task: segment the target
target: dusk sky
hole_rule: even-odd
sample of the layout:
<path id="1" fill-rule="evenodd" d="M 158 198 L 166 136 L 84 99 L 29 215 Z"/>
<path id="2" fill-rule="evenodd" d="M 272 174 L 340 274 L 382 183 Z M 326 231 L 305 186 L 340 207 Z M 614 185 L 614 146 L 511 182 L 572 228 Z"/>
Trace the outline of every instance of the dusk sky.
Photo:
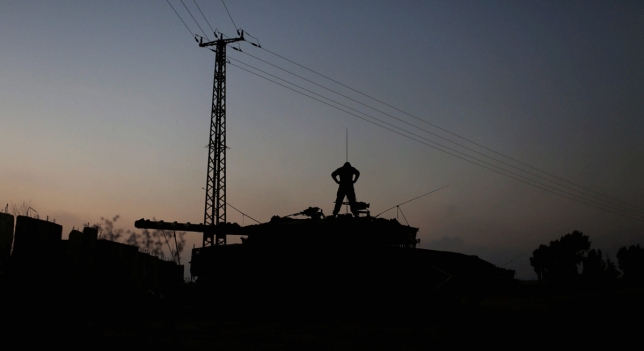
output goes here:
<path id="1" fill-rule="evenodd" d="M 362 174 L 355 186 L 358 200 L 370 203 L 373 214 L 443 186 L 449 187 L 400 207 L 410 225 L 420 228 L 421 247 L 476 255 L 496 265 L 516 270 L 518 279 L 536 278 L 528 261 L 533 249 L 578 229 L 614 261 L 618 247 L 644 241 L 644 1 L 225 1 L 234 24 L 221 1 L 197 1 L 208 23 L 192 0 L 183 0 L 208 37 L 214 39 L 210 26 L 230 37 L 236 36 L 235 25 L 251 34 L 245 38 L 263 47 L 240 43 L 240 52 L 228 48 L 227 87 L 227 202 L 262 222 L 316 206 L 331 214 L 337 186 L 329 175 L 345 162 L 345 132 L 349 130 L 349 160 Z M 189 30 L 166 1 L 3 1 L 0 6 L 0 201 L 3 205 L 30 201 L 40 216 L 63 224 L 63 236 L 86 223 L 95 224 L 103 217 L 121 216 L 116 226 L 131 230 L 139 217 L 195 223 L 203 222 L 209 128 L 215 53 L 198 46 L 192 35 L 204 36 L 180 0 L 170 0 Z M 360 116 L 354 109 L 415 134 L 416 142 L 233 66 L 257 68 L 348 106 L 340 108 Z M 517 178 L 555 192 L 568 192 L 563 197 L 471 163 L 428 146 L 432 141 L 474 157 L 488 168 L 501 167 Z M 254 222 L 228 207 L 228 221 L 249 225 Z M 343 97 L 269 65 L 273 64 L 348 97 Z M 187 248 L 201 245 L 201 234 L 189 232 Z M 279 55 L 339 82 L 345 87 L 283 59 Z M 397 217 L 395 209 L 382 215 L 386 218 Z M 184 251 L 182 262 L 189 261 L 190 250 Z"/>

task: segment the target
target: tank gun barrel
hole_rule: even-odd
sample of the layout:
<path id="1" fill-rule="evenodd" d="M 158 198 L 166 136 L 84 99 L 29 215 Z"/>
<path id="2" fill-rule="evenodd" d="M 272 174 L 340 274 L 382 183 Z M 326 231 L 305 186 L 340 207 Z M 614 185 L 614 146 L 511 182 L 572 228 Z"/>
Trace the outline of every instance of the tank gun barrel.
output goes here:
<path id="1" fill-rule="evenodd" d="M 219 231 L 228 234 L 233 234 L 242 235 L 240 231 L 241 227 L 236 223 L 222 223 L 218 225 L 211 225 L 197 224 L 173 222 L 156 221 L 143 219 L 135 221 L 135 227 L 141 229 L 151 229 L 188 232 L 213 233 Z"/>

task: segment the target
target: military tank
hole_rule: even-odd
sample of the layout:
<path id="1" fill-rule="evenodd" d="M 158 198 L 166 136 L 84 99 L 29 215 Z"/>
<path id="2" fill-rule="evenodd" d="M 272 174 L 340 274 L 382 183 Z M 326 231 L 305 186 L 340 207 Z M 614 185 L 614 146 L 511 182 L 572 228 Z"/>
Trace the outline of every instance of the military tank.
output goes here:
<path id="1" fill-rule="evenodd" d="M 361 203 L 358 217 L 349 213 L 335 216 L 325 216 L 319 208 L 313 207 L 288 216 L 273 216 L 269 222 L 245 226 L 229 223 L 219 226 L 228 234 L 241 235 L 241 244 L 193 248 L 190 266 L 191 274 L 202 291 L 208 296 L 227 296 L 240 303 L 227 306 L 236 310 L 242 307 L 255 311 L 264 309 L 297 311 L 300 305 L 320 311 L 366 311 L 411 308 L 420 296 L 430 299 L 435 306 L 444 306 L 507 290 L 512 286 L 514 272 L 499 268 L 475 256 L 419 248 L 418 228 L 402 224 L 395 219 L 376 218 L 370 215 L 367 204 Z M 185 224 L 156 222 L 139 220 L 136 227 L 181 230 Z"/>

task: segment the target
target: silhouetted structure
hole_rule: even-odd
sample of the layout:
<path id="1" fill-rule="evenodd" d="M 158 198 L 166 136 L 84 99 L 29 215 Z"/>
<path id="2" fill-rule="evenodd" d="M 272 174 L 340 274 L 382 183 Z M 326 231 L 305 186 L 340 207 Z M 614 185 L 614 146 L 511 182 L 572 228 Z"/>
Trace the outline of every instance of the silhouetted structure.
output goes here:
<path id="1" fill-rule="evenodd" d="M 5 274 L 7 270 L 12 246 L 13 241 L 14 223 L 14 215 L 7 213 L 0 213 L 0 276 Z"/>
<path id="2" fill-rule="evenodd" d="M 51 222 L 25 216 L 17 216 L 16 221 L 14 244 L 11 259 L 12 273 L 17 274 L 25 278 L 38 281 L 45 281 L 52 282 L 60 268 L 64 254 L 60 251 L 64 251 L 61 241 L 62 235 L 62 226 Z"/>
<path id="3" fill-rule="evenodd" d="M 221 223 L 226 223 L 226 48 L 228 44 L 246 40 L 242 30 L 239 38 L 228 38 L 224 39 L 223 34 L 214 41 L 204 43 L 202 37 L 199 42 L 199 47 L 214 47 L 216 55 L 214 75 L 209 146 L 205 203 L 204 220 L 204 225 L 214 227 Z M 218 230 L 203 231 L 203 246 L 220 245 L 226 245 L 226 233 Z"/>
<path id="4" fill-rule="evenodd" d="M 210 245 L 193 249 L 190 265 L 191 274 L 204 294 L 198 301 L 208 301 L 214 293 L 223 296 L 234 296 L 239 305 L 217 304 L 216 310 L 246 311 L 271 310 L 306 312 L 302 308 L 319 311 L 368 311 L 375 314 L 382 309 L 394 309 L 405 310 L 411 295 L 434 297 L 437 306 L 495 292 L 506 292 L 514 288 L 514 271 L 499 268 L 474 256 L 416 248 L 418 228 L 400 224 L 397 220 L 372 217 L 367 209 L 369 204 L 356 202 L 353 186 L 360 173 L 348 163 L 331 174 L 340 186 L 333 216 L 326 218 L 320 208 L 312 207 L 285 217 L 273 216 L 269 222 L 241 227 L 235 223 L 221 223 L 213 225 L 155 221 L 140 219 L 135 222 L 135 227 L 143 229 L 176 230 L 188 232 L 219 233 L 242 236 L 242 244 L 222 245 Z M 353 214 L 337 215 L 345 195 L 349 198 Z M 302 220 L 294 216 L 308 216 Z"/>
<path id="5" fill-rule="evenodd" d="M 116 300 L 133 297 L 149 291 L 157 293 L 168 293 L 183 283 L 183 266 L 159 258 L 139 251 L 137 247 L 107 240 L 99 240 L 97 228 L 87 227 L 82 231 L 72 230 L 69 235 L 69 240 L 62 240 L 62 226 L 51 222 L 19 215 L 16 222 L 16 230 L 14 248 L 11 256 L 9 276 L 19 290 L 46 293 L 50 296 L 77 294 L 84 296 L 110 296 Z"/>
<path id="6" fill-rule="evenodd" d="M 339 186 L 337 193 L 333 214 L 334 216 L 338 214 L 342 205 L 345 196 L 347 197 L 351 211 L 357 218 L 359 214 L 359 210 L 356 206 L 356 197 L 353 185 L 358 179 L 361 173 L 356 168 L 352 167 L 350 163 L 346 162 L 343 166 L 335 170 L 331 175 L 333 179 Z"/>
<path id="7" fill-rule="evenodd" d="M 410 296 L 433 296 L 437 305 L 460 302 L 466 296 L 475 297 L 494 292 L 507 291 L 513 286 L 513 271 L 501 269 L 474 256 L 416 248 L 419 241 L 416 237 L 418 228 L 400 224 L 397 220 L 369 217 L 355 217 L 350 214 L 333 217 L 324 217 L 319 208 L 311 207 L 294 215 L 307 214 L 309 218 L 302 219 L 274 216 L 270 222 L 242 227 L 227 223 L 228 234 L 242 235 L 242 244 L 196 248 L 192 250 L 191 273 L 202 290 L 216 292 L 220 286 L 226 286 L 226 294 L 236 297 L 239 304 L 232 306 L 218 306 L 219 311 L 229 307 L 239 311 L 244 309 L 292 311 L 304 308 L 307 312 L 334 311 L 369 311 L 373 313 L 385 309 L 406 309 Z M 202 228 L 196 225 L 138 220 L 135 225 L 140 228 L 171 229 L 181 230 L 192 229 L 196 231 Z"/>

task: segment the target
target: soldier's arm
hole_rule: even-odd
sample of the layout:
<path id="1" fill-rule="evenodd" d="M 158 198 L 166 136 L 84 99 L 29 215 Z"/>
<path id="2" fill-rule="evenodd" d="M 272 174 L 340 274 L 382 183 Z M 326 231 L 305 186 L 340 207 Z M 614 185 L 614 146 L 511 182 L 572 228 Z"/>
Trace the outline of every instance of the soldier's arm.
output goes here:
<path id="1" fill-rule="evenodd" d="M 357 182 L 358 179 L 360 175 L 360 172 L 356 169 L 354 167 L 355 174 L 354 172 L 355 176 L 355 180 L 354 178 L 353 183 Z"/>
<path id="2" fill-rule="evenodd" d="M 339 184 L 339 181 L 335 178 L 337 178 L 339 169 L 337 170 L 335 170 L 331 175 L 334 181 L 338 184 Z"/>

